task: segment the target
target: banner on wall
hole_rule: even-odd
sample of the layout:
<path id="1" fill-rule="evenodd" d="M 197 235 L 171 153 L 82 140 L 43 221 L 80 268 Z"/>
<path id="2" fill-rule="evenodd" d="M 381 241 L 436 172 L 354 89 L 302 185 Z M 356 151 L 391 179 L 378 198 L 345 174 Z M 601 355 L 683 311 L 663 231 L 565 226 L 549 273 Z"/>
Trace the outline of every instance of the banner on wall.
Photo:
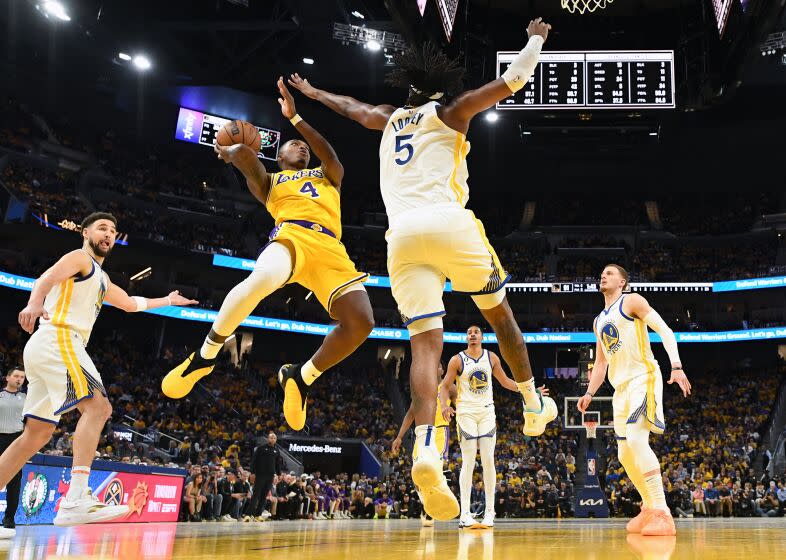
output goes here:
<path id="1" fill-rule="evenodd" d="M 112 505 L 128 504 L 129 514 L 110 522 L 130 523 L 137 522 L 176 522 L 180 511 L 184 477 L 115 471 L 91 470 L 88 484 L 97 498 L 104 503 Z M 17 524 L 52 524 L 60 504 L 70 485 L 70 469 L 66 466 L 28 464 L 23 468 L 20 501 L 14 518 Z M 0 491 L 0 513 L 4 513 L 6 506 L 6 488 Z"/>

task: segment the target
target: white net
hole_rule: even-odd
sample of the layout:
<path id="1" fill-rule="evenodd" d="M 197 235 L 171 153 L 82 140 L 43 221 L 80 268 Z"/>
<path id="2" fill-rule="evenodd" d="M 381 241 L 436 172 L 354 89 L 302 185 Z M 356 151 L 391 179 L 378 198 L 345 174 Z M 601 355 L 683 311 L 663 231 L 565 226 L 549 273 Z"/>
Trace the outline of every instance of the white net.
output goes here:
<path id="1" fill-rule="evenodd" d="M 588 439 L 592 439 L 596 438 L 596 432 L 598 423 L 593 421 L 584 421 L 584 428 L 586 429 L 587 437 Z"/>
<path id="2" fill-rule="evenodd" d="M 591 13 L 599 9 L 604 9 L 607 5 L 612 3 L 614 0 L 561 0 L 561 7 L 571 13 L 576 13 L 583 14 L 587 12 Z"/>

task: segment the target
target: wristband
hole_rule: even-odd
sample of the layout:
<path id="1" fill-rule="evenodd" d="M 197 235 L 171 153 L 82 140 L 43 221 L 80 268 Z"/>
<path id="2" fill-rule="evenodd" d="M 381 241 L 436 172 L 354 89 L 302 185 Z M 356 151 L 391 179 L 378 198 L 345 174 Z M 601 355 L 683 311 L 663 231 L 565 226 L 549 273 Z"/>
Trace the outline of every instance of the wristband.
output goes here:
<path id="1" fill-rule="evenodd" d="M 594 397 L 594 394 L 588 391 L 585 394 L 585 396 L 588 395 L 592 398 Z"/>
<path id="2" fill-rule="evenodd" d="M 142 297 L 138 296 L 132 296 L 132 298 L 136 303 L 136 311 L 139 312 L 146 310 L 148 307 L 148 302 L 147 298 Z"/>
<path id="3" fill-rule="evenodd" d="M 300 114 L 296 114 L 290 119 L 289 119 L 292 125 L 295 126 L 300 122 L 303 120 L 299 115 Z"/>
<path id="4" fill-rule="evenodd" d="M 173 306 L 172 301 L 170 296 L 167 296 L 168 306 Z"/>
<path id="5" fill-rule="evenodd" d="M 671 371 L 682 371 L 683 369 L 681 365 L 679 366 L 672 366 Z"/>

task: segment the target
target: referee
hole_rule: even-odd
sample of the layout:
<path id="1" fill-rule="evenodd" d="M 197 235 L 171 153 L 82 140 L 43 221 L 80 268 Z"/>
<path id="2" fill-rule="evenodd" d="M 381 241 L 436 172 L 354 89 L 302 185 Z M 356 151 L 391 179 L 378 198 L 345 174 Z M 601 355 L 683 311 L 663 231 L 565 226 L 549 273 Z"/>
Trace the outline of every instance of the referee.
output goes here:
<path id="1" fill-rule="evenodd" d="M 0 393 L 0 454 L 6 450 L 23 431 L 23 410 L 26 394 L 20 391 L 25 381 L 25 372 L 21 366 L 15 366 L 10 369 L 5 377 L 5 387 Z M 8 484 L 6 488 L 6 508 L 3 523 L 3 528 L 12 530 L 16 528 L 14 518 L 19 503 L 22 474 L 20 470 Z"/>

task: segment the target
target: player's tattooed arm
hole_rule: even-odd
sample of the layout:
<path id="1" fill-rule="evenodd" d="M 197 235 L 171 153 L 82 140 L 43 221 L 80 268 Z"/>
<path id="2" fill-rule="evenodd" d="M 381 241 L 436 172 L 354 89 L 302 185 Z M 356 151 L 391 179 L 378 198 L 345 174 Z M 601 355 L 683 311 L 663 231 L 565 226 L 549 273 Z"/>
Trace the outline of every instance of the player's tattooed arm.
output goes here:
<path id="1" fill-rule="evenodd" d="M 395 109 L 392 105 L 380 105 L 376 106 L 365 103 L 351 97 L 335 94 L 313 87 L 307 79 L 301 78 L 297 73 L 292 75 L 288 81 L 289 85 L 295 88 L 308 97 L 318 101 L 339 114 L 357 122 L 368 129 L 383 130 Z"/>
<path id="2" fill-rule="evenodd" d="M 333 147 L 320 133 L 301 118 L 293 125 L 304 138 L 320 161 L 322 170 L 331 184 L 340 189 L 344 174 L 344 169 Z M 294 98 L 284 82 L 282 76 L 276 82 L 281 96 L 278 100 L 284 117 L 292 120 L 297 114 Z"/>
<path id="3" fill-rule="evenodd" d="M 214 148 L 218 158 L 228 164 L 231 163 L 243 174 L 246 180 L 247 186 L 252 195 L 259 200 L 262 204 L 266 204 L 268 194 L 270 187 L 271 176 L 257 156 L 253 149 L 244 144 L 237 144 L 230 146 L 220 146 L 216 144 Z"/>
<path id="4" fill-rule="evenodd" d="M 29 333 L 34 332 L 36 320 L 40 317 L 47 320 L 50 318 L 43 305 L 46 297 L 53 287 L 75 276 L 87 276 L 92 269 L 92 261 L 84 250 L 74 250 L 61 257 L 56 263 L 42 274 L 36 281 L 30 295 L 27 306 L 19 313 L 18 320 L 22 329 Z"/>

